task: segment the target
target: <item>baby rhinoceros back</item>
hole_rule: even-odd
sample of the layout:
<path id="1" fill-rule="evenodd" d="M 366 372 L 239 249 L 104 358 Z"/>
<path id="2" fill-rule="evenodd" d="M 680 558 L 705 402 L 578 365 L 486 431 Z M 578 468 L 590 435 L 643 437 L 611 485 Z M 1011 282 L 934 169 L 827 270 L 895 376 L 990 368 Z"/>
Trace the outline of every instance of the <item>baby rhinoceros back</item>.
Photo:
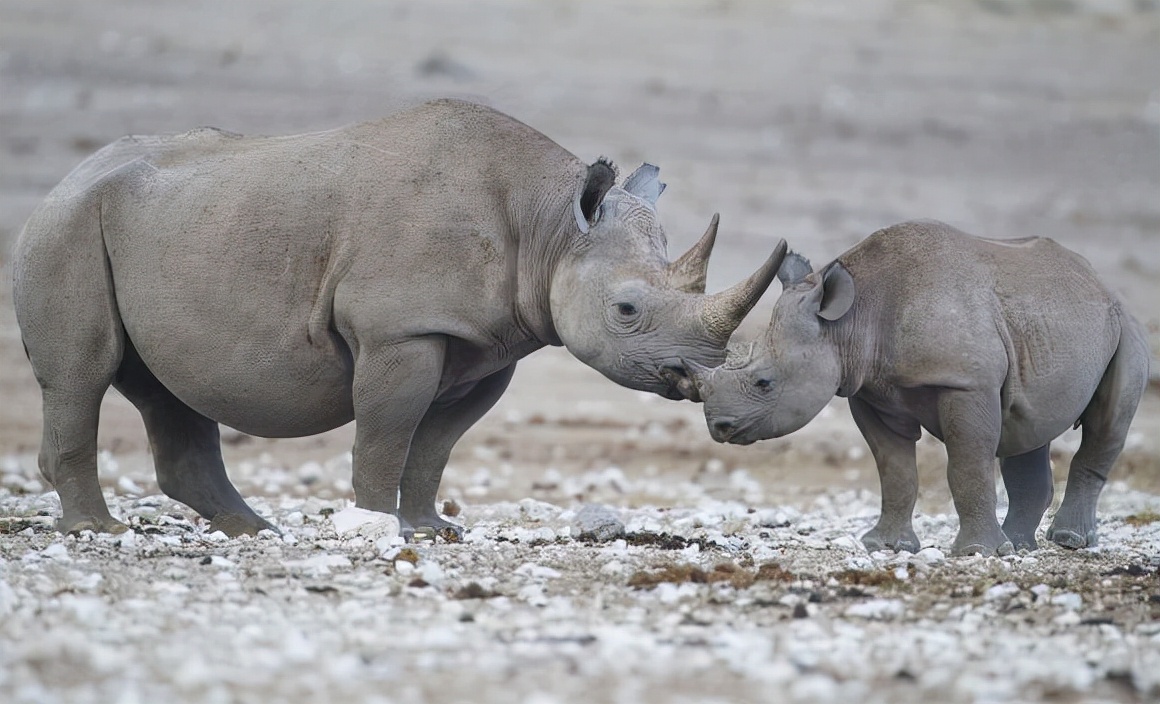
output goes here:
<path id="1" fill-rule="evenodd" d="M 1036 548 L 1035 532 L 1053 497 L 1049 442 L 1072 426 L 1082 426 L 1083 440 L 1071 463 L 1066 494 L 1046 537 L 1070 549 L 1096 544 L 1096 502 L 1119 451 L 1148 379 L 1149 352 L 1143 330 L 1082 257 L 1047 239 L 994 240 L 970 236 L 938 221 L 907 222 L 878 231 L 821 270 L 785 284 L 766 334 L 746 358 L 713 370 L 693 369 L 710 428 L 717 440 L 742 443 L 791 433 L 819 412 L 834 394 L 849 397 L 851 412 L 879 467 L 883 507 L 878 523 L 862 539 L 869 549 L 917 550 L 920 546 L 911 521 L 918 490 L 915 444 L 923 428 L 946 444 L 948 482 L 961 523 L 954 552 L 991 554 Z M 1002 527 L 997 521 L 993 469 L 998 456 L 1010 506 Z"/>

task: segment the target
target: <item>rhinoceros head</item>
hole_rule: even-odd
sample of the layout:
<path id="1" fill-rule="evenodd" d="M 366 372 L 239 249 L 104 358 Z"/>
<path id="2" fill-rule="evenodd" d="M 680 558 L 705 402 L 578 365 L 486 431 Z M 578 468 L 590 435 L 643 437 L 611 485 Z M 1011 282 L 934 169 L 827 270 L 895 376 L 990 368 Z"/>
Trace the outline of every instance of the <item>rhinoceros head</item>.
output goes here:
<path id="1" fill-rule="evenodd" d="M 717 234 L 718 219 L 715 215 L 701 240 L 675 262 L 668 261 L 666 235 L 658 220 L 654 204 L 666 185 L 659 181 L 657 167 L 644 164 L 619 187 L 615 186 L 615 170 L 603 159 L 589 167 L 587 177 L 575 196 L 573 210 L 578 230 L 553 276 L 550 297 L 552 320 L 560 340 L 574 356 L 621 385 L 677 399 L 685 397 L 678 388 L 685 375 L 681 359 L 707 365 L 720 364 L 728 338 L 773 280 L 785 250 L 784 241 L 756 273 L 732 288 L 713 295 L 704 295 L 708 258 Z"/>
<path id="2" fill-rule="evenodd" d="M 839 389 L 842 373 L 838 349 L 825 328 L 848 314 L 854 302 L 854 283 L 848 271 L 839 263 L 830 264 L 822 273 L 809 273 L 808 262 L 792 253 L 781 270 L 802 276 L 798 281 L 782 279 L 786 286 L 775 304 L 770 324 L 762 338 L 748 345 L 730 344 L 725 364 L 712 370 L 694 362 L 687 362 L 688 385 L 694 386 L 703 402 L 707 425 L 715 441 L 746 445 L 762 439 L 780 437 L 801 428 L 821 411 Z"/>

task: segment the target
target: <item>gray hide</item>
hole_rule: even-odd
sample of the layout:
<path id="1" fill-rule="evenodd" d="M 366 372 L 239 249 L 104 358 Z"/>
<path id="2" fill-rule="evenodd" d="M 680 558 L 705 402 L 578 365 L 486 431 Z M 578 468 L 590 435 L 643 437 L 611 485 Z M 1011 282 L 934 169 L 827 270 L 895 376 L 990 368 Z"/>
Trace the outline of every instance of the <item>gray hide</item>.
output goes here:
<path id="1" fill-rule="evenodd" d="M 691 362 L 689 381 L 701 395 L 710 432 L 717 441 L 745 444 L 794 432 L 814 417 L 835 394 L 849 398 L 850 409 L 876 460 L 882 487 L 882 511 L 878 524 L 862 538 L 868 549 L 919 550 L 911 520 L 918 486 L 914 447 L 923 428 L 946 443 L 948 481 L 961 525 L 953 552 L 989 554 L 1036 548 L 1035 532 L 1054 495 L 1048 444 L 1072 425 L 1082 425 L 1082 442 L 1071 464 L 1066 493 L 1046 537 L 1065 547 L 1078 548 L 1096 544 L 1096 501 L 1119 452 L 1148 379 L 1149 353 L 1141 326 L 1097 279 L 1087 261 L 1046 238 L 995 240 L 972 237 L 937 221 L 905 222 L 876 232 L 820 271 L 788 284 L 777 301 L 767 333 L 748 351 L 733 347 L 725 364 L 711 371 Z M 997 522 L 994 466 L 997 455 L 1011 503 L 1002 529 Z"/>
<path id="2" fill-rule="evenodd" d="M 42 390 L 45 417 L 40 469 L 61 495 L 61 530 L 124 530 L 109 514 L 96 479 L 96 433 L 99 404 L 110 383 L 136 405 L 144 418 L 162 491 L 195 509 L 226 533 L 254 532 L 268 525 L 249 509 L 227 479 L 219 448 L 218 422 L 258 435 L 280 437 L 314 434 L 356 420 L 353 483 L 359 507 L 399 514 L 406 533 L 416 524 L 458 530 L 437 516 L 433 501 L 453 443 L 503 394 L 518 359 L 543 346 L 560 344 L 619 384 L 679 399 L 680 358 L 718 364 L 729 335 L 772 280 L 781 256 L 775 256 L 746 281 L 718 294 L 704 296 L 704 275 L 717 221 L 691 251 L 670 265 L 654 203 L 663 188 L 654 167 L 643 167 L 623 189 L 615 186 L 615 169 L 602 159 L 589 167 L 534 129 L 486 107 L 446 99 L 345 129 L 288 137 L 244 137 L 206 128 L 174 137 L 125 137 L 75 168 L 31 217 L 18 243 L 14 261 L 16 310 L 25 346 Z"/>

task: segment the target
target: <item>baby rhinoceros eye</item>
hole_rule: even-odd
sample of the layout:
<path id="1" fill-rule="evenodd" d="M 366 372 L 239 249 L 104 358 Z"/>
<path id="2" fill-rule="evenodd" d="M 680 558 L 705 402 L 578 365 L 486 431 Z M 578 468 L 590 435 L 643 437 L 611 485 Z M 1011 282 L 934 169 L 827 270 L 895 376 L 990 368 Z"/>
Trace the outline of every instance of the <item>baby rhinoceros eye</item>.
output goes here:
<path id="1" fill-rule="evenodd" d="M 637 309 L 632 303 L 620 303 L 616 306 L 619 314 L 623 317 L 631 317 L 637 314 Z"/>
<path id="2" fill-rule="evenodd" d="M 755 382 L 755 386 L 759 389 L 763 391 L 767 391 L 772 387 L 772 383 L 770 379 L 766 378 L 758 378 Z"/>

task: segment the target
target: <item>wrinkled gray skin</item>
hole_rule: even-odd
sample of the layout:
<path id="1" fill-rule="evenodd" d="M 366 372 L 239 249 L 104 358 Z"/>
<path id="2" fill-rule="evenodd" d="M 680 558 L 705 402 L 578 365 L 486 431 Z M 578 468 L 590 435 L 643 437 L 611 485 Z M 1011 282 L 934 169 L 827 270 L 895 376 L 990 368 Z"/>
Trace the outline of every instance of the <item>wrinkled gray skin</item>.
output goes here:
<path id="1" fill-rule="evenodd" d="M 146 425 L 160 488 L 232 535 L 269 527 L 247 506 L 227 478 L 220 452 L 218 422 L 260 436 L 285 437 L 318 433 L 356 420 L 353 482 L 358 507 L 399 514 L 405 534 L 420 525 L 459 530 L 438 516 L 433 502 L 451 447 L 503 394 L 518 359 L 545 345 L 564 345 L 577 357 L 622 385 L 679 399 L 680 358 L 720 364 L 729 335 L 772 280 L 778 264 L 771 260 L 744 283 L 712 296 L 703 295 L 707 260 L 716 232 L 716 220 L 691 252 L 670 264 L 654 204 L 662 189 L 654 166 L 643 166 L 619 188 L 608 162 L 586 165 L 538 132 L 489 108 L 447 99 L 339 130 L 288 137 L 244 137 L 206 128 L 174 137 L 128 137 L 110 145 L 77 167 L 34 213 L 19 239 L 14 258 L 15 304 L 23 340 L 43 394 L 44 430 L 39 466 L 63 504 L 60 530 L 125 530 L 108 512 L 97 481 L 96 436 L 100 401 L 111 384 L 138 407 Z"/>
<path id="2" fill-rule="evenodd" d="M 1082 441 L 1070 467 L 1066 493 L 1046 537 L 1069 549 L 1096 545 L 1096 503 L 1148 380 L 1149 352 L 1141 326 L 1097 279 L 1088 262 L 1048 239 L 992 240 L 972 237 L 937 221 L 906 222 L 878 231 L 815 274 L 797 254 L 788 257 L 781 273 L 785 287 L 776 304 L 766 335 L 749 349 L 731 347 L 726 364 L 711 371 L 691 362 L 685 394 L 703 398 L 707 423 L 715 440 L 740 444 L 786 435 L 804 426 L 836 395 L 848 397 L 852 415 L 872 451 L 880 473 L 883 509 L 877 525 L 862 538 L 868 549 L 919 550 L 912 523 L 918 485 L 914 446 L 924 428 L 947 445 L 949 484 L 961 525 L 953 552 L 991 554 L 1036 548 L 1035 530 L 1054 496 L 1048 443 L 1072 425 L 1082 425 Z M 997 521 L 993 463 L 998 456 L 1011 505 L 1001 529 Z"/>

